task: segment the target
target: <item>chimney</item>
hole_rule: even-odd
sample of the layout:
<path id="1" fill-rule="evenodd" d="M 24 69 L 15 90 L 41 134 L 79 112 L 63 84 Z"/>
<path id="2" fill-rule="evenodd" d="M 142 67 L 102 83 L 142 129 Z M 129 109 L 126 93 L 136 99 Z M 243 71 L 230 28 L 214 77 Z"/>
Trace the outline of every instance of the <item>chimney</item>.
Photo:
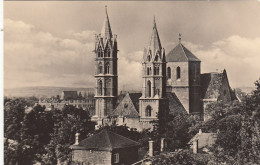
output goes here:
<path id="1" fill-rule="evenodd" d="M 163 152 L 164 152 L 165 145 L 164 141 L 165 143 L 165 138 L 161 138 L 161 144 L 160 151 Z"/>
<path id="2" fill-rule="evenodd" d="M 79 139 L 80 133 L 76 133 L 75 136 L 75 144 L 73 145 L 79 145 Z"/>
<path id="3" fill-rule="evenodd" d="M 199 135 L 203 134 L 202 133 L 202 129 L 199 129 Z"/>
<path id="4" fill-rule="evenodd" d="M 151 158 L 153 155 L 153 145 L 154 141 L 150 140 L 149 143 L 149 152 L 148 154 Z"/>
<path id="5" fill-rule="evenodd" d="M 198 153 L 198 139 L 194 139 L 193 142 L 193 153 L 196 154 Z"/>

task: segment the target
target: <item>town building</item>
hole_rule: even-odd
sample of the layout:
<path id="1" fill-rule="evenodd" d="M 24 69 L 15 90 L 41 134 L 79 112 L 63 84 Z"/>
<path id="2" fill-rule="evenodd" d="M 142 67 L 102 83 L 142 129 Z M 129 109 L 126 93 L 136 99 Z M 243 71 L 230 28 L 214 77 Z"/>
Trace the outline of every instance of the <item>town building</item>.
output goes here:
<path id="1" fill-rule="evenodd" d="M 70 147 L 72 150 L 72 160 L 74 163 L 85 164 L 103 164 L 107 165 L 126 164 L 131 164 L 138 161 L 138 148 L 140 144 L 130 139 L 107 130 L 102 130 L 102 131 L 85 139 L 80 141 L 79 138 L 79 134 L 76 134 L 76 139 L 75 144 Z"/>

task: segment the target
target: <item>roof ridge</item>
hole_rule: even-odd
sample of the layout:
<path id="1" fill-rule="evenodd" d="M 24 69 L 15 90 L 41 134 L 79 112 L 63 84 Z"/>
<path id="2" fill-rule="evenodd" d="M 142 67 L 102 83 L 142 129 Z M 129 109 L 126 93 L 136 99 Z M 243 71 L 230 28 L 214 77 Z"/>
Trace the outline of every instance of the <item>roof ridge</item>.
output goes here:
<path id="1" fill-rule="evenodd" d="M 185 46 L 181 43 L 179 43 L 181 46 L 181 48 L 188 62 L 189 60 L 189 58 L 188 58 L 186 53 L 183 48 Z"/>
<path id="2" fill-rule="evenodd" d="M 123 138 L 133 142 L 137 144 L 139 144 L 139 143 L 129 138 L 116 133 L 111 131 L 108 131 L 111 133 L 117 136 L 119 136 Z"/>
<path id="3" fill-rule="evenodd" d="M 105 130 L 102 131 L 106 134 L 106 137 L 104 137 L 108 140 L 110 148 L 111 148 L 112 151 L 113 147 L 109 134 L 111 132 L 109 131 L 105 129 Z"/>

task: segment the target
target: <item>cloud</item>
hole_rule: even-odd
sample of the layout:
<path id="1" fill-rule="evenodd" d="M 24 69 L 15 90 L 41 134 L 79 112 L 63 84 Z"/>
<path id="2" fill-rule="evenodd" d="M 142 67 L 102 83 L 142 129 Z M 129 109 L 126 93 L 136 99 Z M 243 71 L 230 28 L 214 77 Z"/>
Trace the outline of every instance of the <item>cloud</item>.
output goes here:
<path id="1" fill-rule="evenodd" d="M 47 86 L 72 86 L 76 84 L 85 87 L 93 87 L 94 81 L 89 77 L 93 78 L 94 68 L 94 55 L 92 51 L 94 48 L 94 36 L 89 35 L 87 40 L 87 31 L 85 31 L 81 34 L 85 34 L 85 42 L 84 42 L 76 37 L 66 38 L 61 38 L 53 36 L 51 33 L 40 31 L 34 26 L 20 21 L 16 21 L 9 19 L 5 19 L 4 47 L 4 77 L 5 87 L 30 86 L 46 85 Z M 76 36 L 82 33 L 75 33 Z M 94 33 L 92 31 L 88 33 Z"/>
<path id="2" fill-rule="evenodd" d="M 260 38 L 247 38 L 236 35 L 234 35 L 212 43 L 211 42 L 210 46 L 206 47 L 202 45 L 198 45 L 184 41 L 184 45 L 194 53 L 202 62 L 201 64 L 202 72 L 215 72 L 218 68 L 218 71 L 225 69 L 227 70 L 229 80 L 231 87 L 235 87 L 248 86 L 250 83 L 252 87 L 254 82 L 260 77 L 260 67 L 259 63 L 260 59 Z"/>
<path id="3" fill-rule="evenodd" d="M 16 21 L 9 19 L 5 19 L 4 36 L 4 85 L 8 88 L 12 87 L 33 86 L 56 86 L 79 87 L 94 87 L 95 83 L 94 74 L 94 60 L 95 56 L 92 52 L 94 48 L 94 37 L 95 31 L 87 30 L 80 32 L 66 31 L 63 37 L 58 37 L 48 32 L 40 31 L 36 26 L 20 21 Z M 219 71 L 225 68 L 227 71 L 231 87 L 247 86 L 251 84 L 260 77 L 260 67 L 259 63 L 260 59 L 260 38 L 247 38 L 237 35 L 233 35 L 212 43 L 208 43 L 207 46 L 183 41 L 183 44 L 197 56 L 202 62 L 202 72 L 214 72 L 217 68 Z M 143 51 L 139 50 L 128 52 L 126 47 L 121 47 L 118 56 L 118 73 L 119 89 L 130 90 L 141 90 L 142 86 L 142 67 L 141 63 Z M 166 45 L 167 52 L 171 49 Z"/>

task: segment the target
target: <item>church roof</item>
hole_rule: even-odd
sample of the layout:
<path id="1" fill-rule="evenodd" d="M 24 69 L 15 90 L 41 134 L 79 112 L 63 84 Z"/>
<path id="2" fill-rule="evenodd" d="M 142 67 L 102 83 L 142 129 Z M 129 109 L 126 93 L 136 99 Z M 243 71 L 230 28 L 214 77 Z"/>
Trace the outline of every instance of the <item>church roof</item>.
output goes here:
<path id="1" fill-rule="evenodd" d="M 223 72 L 219 73 L 218 72 L 208 73 L 201 74 L 201 95 L 203 99 L 218 99 L 221 94 L 221 89 L 225 81 L 227 82 L 228 88 L 230 88 L 229 85 L 226 72 L 225 69 Z M 230 89 L 229 91 L 231 96 L 232 96 L 232 93 Z"/>
<path id="2" fill-rule="evenodd" d="M 169 52 L 166 57 L 167 62 L 181 62 L 196 61 L 200 61 L 197 57 L 186 48 L 183 44 L 179 43 L 176 47 Z"/>
<path id="3" fill-rule="evenodd" d="M 169 113 L 172 114 L 187 113 L 185 109 L 182 104 L 178 98 L 175 93 L 168 92 L 167 91 L 166 96 L 169 100 Z"/>
<path id="4" fill-rule="evenodd" d="M 71 148 L 74 149 L 82 149 L 91 150 L 108 151 L 112 151 L 115 149 L 132 147 L 136 147 L 140 145 L 139 143 L 130 139 L 120 135 L 107 130 L 102 130 L 102 131 L 83 140 L 79 142 L 79 145 L 72 145 Z"/>
<path id="5" fill-rule="evenodd" d="M 142 95 L 142 93 L 127 93 L 122 100 L 118 105 L 115 110 L 111 113 L 111 116 L 123 116 L 133 118 L 139 117 L 139 99 Z"/>
<path id="6" fill-rule="evenodd" d="M 112 38 L 112 32 L 110 24 L 108 15 L 107 11 L 107 7 L 106 6 L 105 13 L 106 14 L 105 18 L 101 32 L 101 36 L 105 38 Z"/>
<path id="7" fill-rule="evenodd" d="M 162 48 L 158 32 L 155 20 L 154 18 L 154 22 L 153 29 L 151 39 L 149 45 L 150 49 L 154 52 L 157 50 L 161 50 Z"/>

